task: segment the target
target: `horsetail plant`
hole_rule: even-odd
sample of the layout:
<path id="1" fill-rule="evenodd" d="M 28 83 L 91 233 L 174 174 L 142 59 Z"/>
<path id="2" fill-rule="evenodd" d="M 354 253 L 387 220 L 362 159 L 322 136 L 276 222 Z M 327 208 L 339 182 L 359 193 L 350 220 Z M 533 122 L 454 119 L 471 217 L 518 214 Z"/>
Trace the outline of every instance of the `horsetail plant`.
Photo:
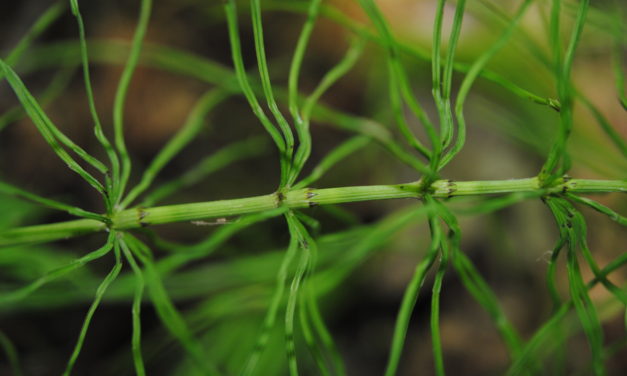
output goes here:
<path id="1" fill-rule="evenodd" d="M 608 37 L 616 101 L 624 108 L 625 7 L 616 2 L 616 12 L 584 0 L 518 0 L 512 12 L 491 1 L 435 0 L 427 19 L 434 25 L 427 46 L 404 35 L 382 2 L 358 0 L 349 13 L 334 1 L 236 0 L 185 5 L 210 10 L 228 36 L 230 67 L 178 48 L 146 43 L 153 6 L 152 0 L 141 0 L 138 19 L 131 42 L 92 39 L 77 0 L 54 2 L 0 62 L 0 74 L 20 104 L 0 115 L 0 131 L 8 133 L 13 123 L 26 116 L 59 159 L 100 195 L 104 212 L 77 206 L 21 188 L 10 173 L 1 173 L 0 200 L 8 214 L 18 198 L 53 211 L 63 212 L 77 218 L 29 225 L 0 222 L 0 267 L 7 272 L 0 289 L 0 317 L 7 318 L 49 306 L 90 303 L 61 374 L 69 376 L 76 367 L 90 374 L 163 374 L 240 375 L 303 374 L 346 375 L 361 372 L 351 348 L 356 338 L 337 340 L 329 296 L 350 290 L 347 280 L 406 227 L 424 222 L 426 229 L 412 245 L 424 252 L 409 273 L 393 326 L 383 341 L 390 344 L 376 375 L 419 374 L 421 370 L 404 362 L 413 349 L 419 311 L 428 306 L 432 361 L 427 372 L 442 376 L 452 369 L 444 323 L 449 287 L 457 281 L 486 313 L 508 356 L 492 372 L 516 375 L 591 373 L 599 376 L 619 371 L 610 359 L 627 344 L 627 292 L 624 275 L 627 253 L 601 260 L 588 245 L 588 207 L 624 228 L 627 220 L 621 213 L 627 192 L 624 111 L 621 129 L 576 80 L 577 52 L 591 32 Z M 547 260 L 546 288 L 550 309 L 533 331 L 516 324 L 493 283 L 469 253 L 462 232 L 466 219 L 496 213 L 531 202 L 542 202 L 556 223 L 557 240 Z M 538 132 L 531 146 L 541 149 L 534 177 L 468 181 L 451 179 L 478 120 L 469 104 L 488 87 L 508 97 L 508 104 L 544 114 L 545 123 L 511 131 L 511 137 L 525 140 L 525 132 Z M 204 88 L 182 125 L 145 167 L 136 162 L 126 126 L 136 71 L 148 68 L 195 80 Z M 204 183 L 208 176 L 247 160 L 262 160 L 273 144 L 279 161 L 272 193 L 160 205 L 180 192 Z M 207 127 L 206 117 L 242 98 L 265 133 L 221 147 L 173 177 L 169 169 L 185 151 L 193 149 Z M 108 370 L 94 371 L 80 361 L 92 326 L 103 306 L 121 301 L 131 312 L 128 358 Z M 409 182 L 391 184 L 314 187 L 356 156 L 379 147 L 388 154 Z M 91 124 L 97 147 L 80 146 L 55 120 L 45 104 L 62 95 L 79 65 Z M 323 103 L 325 94 L 372 59 L 376 65 L 376 100 L 380 108 L 358 115 Z M 347 51 L 313 83 L 303 80 L 319 28 L 329 22 L 349 34 Z M 519 80 L 496 62 L 518 42 L 551 83 Z M 275 34 L 267 18 L 278 14 L 302 21 L 287 58 L 272 59 Z M 604 152 L 595 160 L 573 148 L 573 135 L 593 119 L 615 155 Z M 342 204 L 407 198 L 408 205 L 365 225 Z M 103 115 L 92 65 L 121 66 L 110 117 Z M 278 222 L 284 236 L 274 240 L 280 251 L 266 252 L 261 240 L 249 251 L 234 250 L 235 240 L 269 222 Z M 26 376 L 32 368 L 20 354 L 20 339 L 1 325 L 0 340 L 7 362 L 0 369 Z M 78 29 L 78 41 L 35 45 L 35 41 L 69 11 Z M 162 238 L 159 225 L 188 222 L 210 233 L 194 244 L 184 244 Z M 64 240 L 106 233 L 104 244 L 78 257 L 60 248 Z M 42 95 L 29 88 L 22 77 L 50 67 L 59 71 Z M 315 139 L 321 123 L 351 135 L 327 152 Z M 489 27 L 496 37 L 488 45 L 470 46 L 468 21 Z M 524 29 L 532 8 L 545 19 L 546 39 L 540 44 Z M 588 360 L 574 359 L 562 349 L 577 337 L 586 338 Z M 617 174 L 598 174 L 585 178 L 578 164 L 611 163 Z M 182 351 L 165 372 L 158 356 L 170 350 L 174 341 Z M 347 229 L 319 234 L 328 217 L 345 224 Z M 429 77 L 431 97 L 421 95 L 421 75 Z M 161 326 L 147 332 L 146 317 L 154 313 Z M 597 284 L 604 289 L 603 300 L 590 292 Z M 590 112 L 592 119 L 579 119 L 580 106 Z M 105 276 L 100 278 L 96 264 L 107 263 Z M 611 193 L 614 201 L 587 196 Z M 220 125 L 221 129 L 241 127 L 235 122 Z M 43 265 L 35 274 L 24 265 Z M 625 315 L 618 330 L 613 319 Z M 254 55 L 256 67 L 251 69 L 248 54 Z M 66 292 L 71 283 L 81 288 Z M 604 25 L 590 21 L 592 15 Z"/>

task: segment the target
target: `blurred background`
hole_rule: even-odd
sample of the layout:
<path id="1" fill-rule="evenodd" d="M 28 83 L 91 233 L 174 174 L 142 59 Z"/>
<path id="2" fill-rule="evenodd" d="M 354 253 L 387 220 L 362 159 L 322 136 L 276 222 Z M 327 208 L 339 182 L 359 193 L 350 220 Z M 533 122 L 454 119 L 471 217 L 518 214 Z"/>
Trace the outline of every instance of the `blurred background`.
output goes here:
<path id="1" fill-rule="evenodd" d="M 314 233 L 320 241 L 320 271 L 328 267 L 341 252 L 366 249 L 339 285 L 319 296 L 324 316 L 351 375 L 382 375 L 402 293 L 429 243 L 428 225 L 419 215 L 398 225 L 374 242 L 363 242 L 365 236 L 420 205 L 413 200 L 367 202 L 303 211 L 320 222 Z M 125 108 L 125 133 L 133 164 L 132 182 L 138 182 L 144 168 L 183 124 L 201 96 L 227 79 L 175 54 L 159 54 L 158 45 L 183 51 L 197 61 L 214 63 L 230 71 L 232 65 L 226 25 L 221 1 L 164 0 L 154 3 L 143 62 L 134 75 Z M 189 266 L 165 280 L 166 286 L 198 337 L 227 374 L 235 374 L 256 339 L 280 258 L 290 238 L 284 221 L 278 218 L 257 224 L 235 235 L 209 258 Z M 528 200 L 489 214 L 458 217 L 462 228 L 462 250 L 471 258 L 497 296 L 506 314 L 526 340 L 550 317 L 552 307 L 545 282 L 547 261 L 559 234 L 549 210 L 538 200 Z M 556 133 L 560 115 L 554 110 L 514 95 L 489 80 L 478 79 L 466 105 L 468 134 L 465 148 L 442 173 L 443 179 L 482 180 L 534 177 L 539 171 Z M 223 101 L 206 116 L 204 130 L 162 171 L 154 186 L 170 181 L 208 156 L 236 143 L 240 151 L 230 163 L 192 186 L 179 189 L 159 205 L 244 197 L 274 192 L 279 182 L 278 154 L 242 96 L 236 94 Z M 598 125 L 595 116 L 602 116 L 627 138 L 627 114 L 618 101 L 612 65 L 616 1 L 601 1 L 593 3 L 573 68 L 573 82 L 599 112 L 593 114 L 579 101 L 575 108 L 575 127 L 568 146 L 573 166 L 570 175 L 580 178 L 625 179 L 627 162 Z M 0 329 L 17 350 L 25 375 L 56 375 L 63 372 L 97 285 L 112 265 L 108 257 L 0 311 Z M 105 157 L 93 135 L 79 62 L 76 22 L 68 7 L 13 66 L 57 126 L 92 154 Z M 0 89 L 0 178 L 30 191 L 97 212 L 105 211 L 98 194 L 60 161 L 22 112 L 10 87 L 3 80 Z M 489 315 L 472 298 L 451 269 L 444 282 L 440 320 L 446 369 L 451 375 L 500 375 L 506 370 L 510 359 Z M 106 131 L 111 134 L 113 100 L 126 54 L 124 48 L 134 32 L 140 2 L 115 1 L 80 1 L 88 38 L 95 100 Z M 133 375 L 130 347 L 132 283 L 131 272 L 111 287 L 94 318 L 74 375 Z M 550 1 L 535 1 L 512 40 L 490 63 L 488 68 L 540 97 L 556 98 L 555 81 L 545 59 L 551 59 L 547 26 Z M 370 41 L 356 66 L 325 95 L 320 102 L 342 113 L 378 121 L 401 143 L 389 104 L 387 67 L 382 47 Z M 435 0 L 377 1 L 398 38 L 418 52 L 402 56 L 416 95 L 433 119 L 437 118 L 431 94 L 431 62 L 417 57 L 430 52 Z M 354 33 L 331 16 L 335 11 L 364 28 L 370 24 L 356 2 L 348 0 L 323 1 L 328 12 L 317 22 L 298 81 L 302 92 L 310 93 L 324 74 L 342 58 Z M 0 250 L 0 286 L 5 292 L 25 284 L 51 269 L 99 247 L 106 236 L 99 234 L 49 244 Z M 319 188 L 409 182 L 420 177 L 374 140 L 329 171 L 315 186 Z M 273 85 L 284 90 L 294 47 L 304 20 L 307 1 L 263 1 L 266 45 Z M 460 62 L 471 63 L 498 37 L 520 2 L 469 1 L 457 53 Z M 141 312 L 148 375 L 194 374 L 179 345 L 164 330 L 149 303 Z M 425 284 L 413 315 L 399 375 L 434 374 L 429 327 L 431 275 Z M 588 242 L 601 268 L 627 250 L 627 230 L 589 208 L 581 208 L 588 222 Z M 29 0 L 6 3 L 0 15 L 0 50 L 4 58 L 53 1 Z M 66 220 L 71 217 L 0 194 L 0 229 Z M 331 121 L 312 123 L 313 148 L 306 174 L 332 149 L 354 135 Z M 591 293 L 603 320 L 606 344 L 625 343 L 624 319 L 605 289 L 594 288 Z M 193 244 L 209 236 L 217 227 L 180 223 L 156 227 L 153 234 L 174 243 Z M 564 368 L 566 374 L 587 374 L 590 357 L 584 334 L 578 333 L 569 340 Z M 239 2 L 240 26 L 246 68 L 257 73 L 248 2 Z M 279 327 L 263 362 L 263 375 L 287 374 Z M 625 346 L 608 356 L 608 369 L 616 376 L 627 370 Z M 609 194 L 593 198 L 621 213 L 627 213 L 625 195 Z M 564 41 L 568 40 L 577 2 L 564 1 Z M 455 3 L 450 1 L 445 12 L 445 37 L 450 29 Z M 565 268 L 561 265 L 558 275 L 564 297 L 569 296 Z M 627 278 L 620 270 L 609 277 L 616 285 L 625 286 Z M 1 356 L 0 375 L 12 374 L 6 357 Z M 317 374 L 305 354 L 302 374 Z M 452 208 L 483 199 L 449 200 Z M 548 375 L 561 361 L 548 354 Z M 457 73 L 453 83 L 454 93 L 464 75 Z M 415 133 L 423 135 L 419 122 L 413 122 Z M 155 247 L 156 258 L 164 254 Z"/>

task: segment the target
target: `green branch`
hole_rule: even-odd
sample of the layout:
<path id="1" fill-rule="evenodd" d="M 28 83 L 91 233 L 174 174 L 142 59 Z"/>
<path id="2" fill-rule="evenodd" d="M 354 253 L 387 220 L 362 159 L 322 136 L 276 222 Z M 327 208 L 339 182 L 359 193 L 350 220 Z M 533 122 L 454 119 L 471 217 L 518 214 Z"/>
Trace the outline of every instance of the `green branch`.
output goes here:
<path id="1" fill-rule="evenodd" d="M 215 218 L 230 217 L 282 208 L 295 209 L 325 205 L 364 201 L 407 198 L 420 199 L 427 193 L 436 198 L 449 198 L 459 196 L 503 194 L 521 192 L 535 192 L 541 195 L 551 194 L 627 192 L 627 180 L 605 180 L 573 179 L 565 177 L 557 180 L 553 186 L 542 188 L 537 178 L 484 181 L 467 181 L 437 180 L 425 192 L 420 181 L 405 184 L 389 185 L 356 186 L 318 189 L 312 188 L 297 189 L 285 192 L 244 198 L 155 207 L 149 208 L 137 207 L 119 212 L 112 217 L 110 227 L 117 230 L 127 230 L 154 225 L 177 222 L 194 221 Z M 8 230 L 0 233 L 0 247 L 23 244 L 46 242 L 74 237 L 90 233 L 105 231 L 109 229 L 105 223 L 92 219 L 81 219 L 57 223 L 23 227 Z"/>

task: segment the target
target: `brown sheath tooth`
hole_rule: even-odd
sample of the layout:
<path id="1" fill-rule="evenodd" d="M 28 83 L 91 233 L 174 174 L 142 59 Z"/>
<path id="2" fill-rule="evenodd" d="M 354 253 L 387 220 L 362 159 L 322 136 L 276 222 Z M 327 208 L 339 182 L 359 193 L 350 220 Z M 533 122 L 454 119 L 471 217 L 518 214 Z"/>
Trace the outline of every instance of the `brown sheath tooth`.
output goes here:
<path id="1" fill-rule="evenodd" d="M 137 209 L 138 223 L 139 223 L 141 227 L 145 227 L 149 225 L 149 222 L 143 220 L 147 217 L 148 213 L 141 207 L 137 207 Z"/>
<path id="2" fill-rule="evenodd" d="M 282 205 L 284 200 L 285 200 L 285 195 L 281 192 L 277 192 L 275 193 L 276 201 L 276 206 L 277 208 L 281 206 Z"/>
<path id="3" fill-rule="evenodd" d="M 453 194 L 453 193 L 457 190 L 453 188 L 449 188 L 447 191 L 447 198 L 451 198 Z"/>

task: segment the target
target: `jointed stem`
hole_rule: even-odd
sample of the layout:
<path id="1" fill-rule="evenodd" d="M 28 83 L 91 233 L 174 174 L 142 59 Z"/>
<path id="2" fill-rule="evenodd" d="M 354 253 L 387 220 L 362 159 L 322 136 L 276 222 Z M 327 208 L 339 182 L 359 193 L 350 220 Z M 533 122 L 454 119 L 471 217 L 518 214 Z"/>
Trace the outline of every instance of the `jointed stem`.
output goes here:
<path id="1" fill-rule="evenodd" d="M 537 178 L 456 182 L 449 180 L 437 180 L 425 191 L 420 181 L 405 184 L 389 185 L 356 186 L 318 189 L 312 188 L 295 189 L 284 193 L 276 193 L 252 197 L 146 208 L 138 207 L 121 211 L 111 218 L 111 229 L 126 230 L 160 224 L 233 216 L 265 211 L 281 207 L 291 209 L 363 201 L 408 198 L 421 199 L 426 192 L 435 198 L 448 198 L 460 196 L 515 193 L 516 192 L 536 192 L 541 194 L 586 193 L 627 192 L 627 180 L 598 180 L 561 178 L 549 187 L 542 188 Z M 65 222 L 16 228 L 0 233 L 0 247 L 20 244 L 46 242 L 68 238 L 90 233 L 108 230 L 107 224 L 90 218 Z"/>

